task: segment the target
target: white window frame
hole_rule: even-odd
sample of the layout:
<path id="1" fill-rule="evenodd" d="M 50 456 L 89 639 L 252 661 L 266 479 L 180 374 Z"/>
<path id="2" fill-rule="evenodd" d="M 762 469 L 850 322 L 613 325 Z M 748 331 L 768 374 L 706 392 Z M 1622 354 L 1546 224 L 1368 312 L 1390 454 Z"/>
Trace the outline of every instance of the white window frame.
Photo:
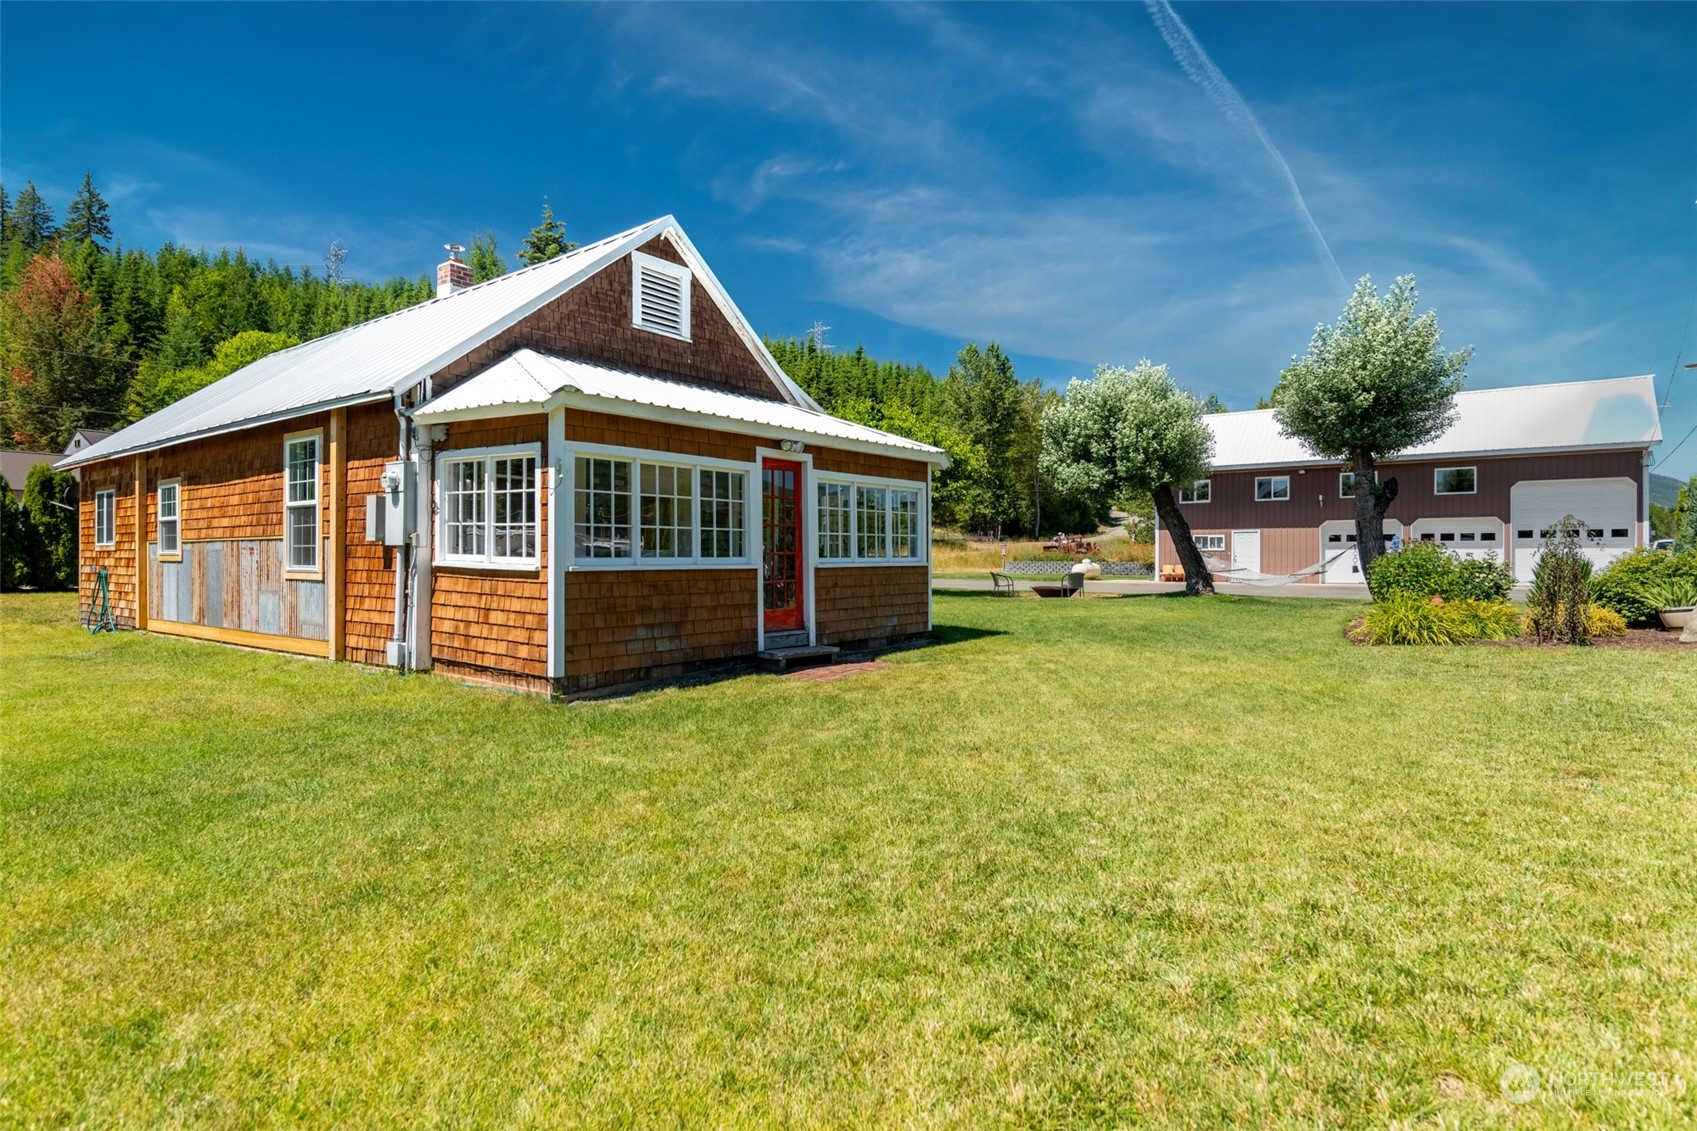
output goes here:
<path id="1" fill-rule="evenodd" d="M 758 464 L 648 449 L 574 442 L 562 450 L 563 483 L 558 496 L 562 510 L 558 520 L 567 572 L 585 572 L 609 570 L 757 569 L 759 504 Z M 578 458 L 618 460 L 632 464 L 630 486 L 632 554 L 626 557 L 586 558 L 576 557 L 576 462 Z M 649 463 L 690 469 L 693 494 L 691 503 L 692 557 L 645 558 L 640 555 L 640 463 Z M 721 558 L 703 555 L 700 477 L 701 471 L 724 471 L 743 475 L 742 556 Z"/>
<path id="2" fill-rule="evenodd" d="M 283 521 L 283 563 L 285 578 L 317 578 L 322 576 L 323 556 L 322 506 L 323 502 L 324 440 L 322 429 L 312 429 L 288 434 L 284 437 L 282 467 Z M 295 444 L 310 440 L 314 446 L 313 498 L 310 502 L 289 500 L 289 470 L 290 450 Z M 313 564 L 309 567 L 293 565 L 290 539 L 292 511 L 305 510 L 310 505 L 313 517 Z"/>
<path id="3" fill-rule="evenodd" d="M 1206 478 L 1193 481 L 1189 487 L 1181 486 L 1178 490 L 1178 502 L 1183 505 L 1206 505 L 1211 503 L 1211 478 Z M 1206 496 L 1202 498 L 1196 498 L 1198 488 L 1202 489 Z"/>
<path id="4" fill-rule="evenodd" d="M 1478 493 L 1478 474 L 1476 465 L 1462 465 L 1449 467 L 1434 467 L 1433 490 L 1435 495 L 1473 495 Z M 1473 484 L 1472 489 L 1464 491 L 1441 489 L 1441 481 L 1444 474 L 1448 472 L 1459 472 L 1462 471 L 1471 472 Z"/>
<path id="5" fill-rule="evenodd" d="M 98 548 L 113 547 L 116 543 L 115 500 L 116 496 L 115 489 L 102 489 L 95 492 L 94 505 L 94 545 Z M 103 515 L 105 531 L 102 537 Z"/>
<path id="6" fill-rule="evenodd" d="M 691 341 L 691 322 L 690 317 L 692 273 L 689 268 L 642 252 L 632 252 L 632 325 L 644 331 L 684 341 Z M 646 324 L 643 320 L 644 300 L 643 273 L 645 269 L 669 276 L 678 282 L 680 287 L 680 334 Z"/>
<path id="7" fill-rule="evenodd" d="M 541 566 L 544 501 L 548 494 L 545 481 L 547 470 L 542 462 L 541 443 L 437 451 L 435 459 L 435 492 L 436 528 L 434 565 L 451 568 L 457 567 L 535 573 Z M 536 507 L 532 528 L 532 543 L 536 549 L 535 554 L 521 556 L 495 555 L 494 464 L 498 459 L 534 459 L 536 467 L 530 490 L 535 493 Z M 446 504 L 445 484 L 449 465 L 472 462 L 483 463 L 482 513 L 478 521 L 483 529 L 481 554 L 448 553 L 449 508 Z"/>
<path id="8" fill-rule="evenodd" d="M 171 562 L 182 560 L 183 543 L 182 536 L 183 500 L 182 481 L 179 477 L 162 480 L 157 484 L 155 494 L 155 513 L 157 560 Z M 173 514 L 169 521 L 164 517 L 164 497 L 168 488 L 171 494 Z M 174 549 L 165 551 L 164 531 L 168 521 L 172 528 Z"/>
<path id="9" fill-rule="evenodd" d="M 1254 487 L 1254 501 L 1260 503 L 1289 501 L 1291 496 L 1290 476 L 1286 475 L 1256 477 Z M 1270 484 L 1268 497 L 1262 499 L 1260 491 L 1260 485 L 1263 481 Z M 1276 494 L 1277 485 L 1281 480 L 1284 485 L 1284 492 L 1282 496 Z"/>
<path id="10" fill-rule="evenodd" d="M 815 511 L 814 534 L 811 549 L 817 567 L 904 567 L 927 566 L 931 558 L 930 501 L 926 482 L 815 471 L 813 479 L 814 487 L 806 504 Z M 846 487 L 849 493 L 849 528 L 846 535 L 850 552 L 849 557 L 828 557 L 824 555 L 823 539 L 818 530 L 818 489 L 826 485 Z M 883 557 L 865 557 L 861 553 L 859 491 L 861 487 L 885 490 Z M 892 557 L 895 541 L 895 515 L 891 494 L 896 491 L 912 492 L 917 496 L 918 511 L 913 541 L 918 557 Z"/>
<path id="11" fill-rule="evenodd" d="M 1199 552 L 1224 552 L 1226 548 L 1226 536 L 1222 534 L 1193 534 L 1193 540 Z"/>

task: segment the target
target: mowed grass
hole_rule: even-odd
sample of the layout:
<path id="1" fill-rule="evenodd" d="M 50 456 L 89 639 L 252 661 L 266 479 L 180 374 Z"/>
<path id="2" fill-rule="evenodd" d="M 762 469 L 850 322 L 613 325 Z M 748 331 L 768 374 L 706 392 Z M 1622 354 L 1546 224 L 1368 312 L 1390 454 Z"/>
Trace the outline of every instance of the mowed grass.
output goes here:
<path id="1" fill-rule="evenodd" d="M 1687 1125 L 1697 1112 L 1697 655 L 1594 650 L 1357 648 L 1340 635 L 1356 606 L 1321 600 L 1143 597 L 1050 602 L 939 596 L 939 645 L 889 656 L 893 667 L 827 684 L 761 676 L 572 706 L 157 636 L 85 636 L 64 597 L 0 597 L 0 1125 L 707 1126 Z M 1530 1103 L 1509 1103 L 1498 1082 L 1511 1063 L 1536 1068 L 1544 1087 Z"/>

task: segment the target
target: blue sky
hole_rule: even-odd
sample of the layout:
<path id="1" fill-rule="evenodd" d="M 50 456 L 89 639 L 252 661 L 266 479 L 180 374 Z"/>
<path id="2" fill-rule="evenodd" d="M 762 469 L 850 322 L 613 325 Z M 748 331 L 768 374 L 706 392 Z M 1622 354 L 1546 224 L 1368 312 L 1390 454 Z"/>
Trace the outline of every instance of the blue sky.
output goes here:
<path id="1" fill-rule="evenodd" d="M 1697 7 L 1686 5 L 861 6 L 857 5 L 5 5 L 0 17 L 0 173 L 11 192 L 32 178 L 59 209 L 91 168 L 126 242 L 238 246 L 294 264 L 319 263 L 333 238 L 350 248 L 349 271 L 370 278 L 430 271 L 444 242 L 492 228 L 509 257 L 548 195 L 576 238 L 589 240 L 670 211 L 678 216 L 759 330 L 779 336 L 826 322 L 831 342 L 943 368 L 963 340 L 999 339 L 1026 375 L 1062 382 L 1100 362 L 1166 361 L 1182 383 L 1245 408 L 1342 305 L 1347 280 L 1415 272 L 1451 346 L 1476 345 L 1470 383 L 1481 386 L 1656 372 L 1664 389 L 1678 357 L 1697 361 L 1697 332 L 1686 333 L 1697 292 Z M 1697 424 L 1697 371 L 1675 376 L 1664 451 Z M 1697 473 L 1697 436 L 1658 470 Z M 67 71 L 65 45 L 89 39 L 108 45 Z"/>

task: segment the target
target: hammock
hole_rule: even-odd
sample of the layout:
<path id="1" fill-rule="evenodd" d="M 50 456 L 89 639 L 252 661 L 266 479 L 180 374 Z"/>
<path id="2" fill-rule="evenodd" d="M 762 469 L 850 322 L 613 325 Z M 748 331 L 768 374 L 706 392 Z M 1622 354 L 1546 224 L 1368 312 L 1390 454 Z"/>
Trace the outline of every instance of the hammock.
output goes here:
<path id="1" fill-rule="evenodd" d="M 1344 557 L 1357 553 L 1356 547 L 1352 544 L 1314 565 L 1285 575 L 1269 575 L 1234 566 L 1228 561 L 1209 555 L 1203 555 L 1204 561 L 1210 572 L 1223 580 L 1236 584 L 1262 585 L 1271 586 L 1288 584 L 1319 574 Z"/>

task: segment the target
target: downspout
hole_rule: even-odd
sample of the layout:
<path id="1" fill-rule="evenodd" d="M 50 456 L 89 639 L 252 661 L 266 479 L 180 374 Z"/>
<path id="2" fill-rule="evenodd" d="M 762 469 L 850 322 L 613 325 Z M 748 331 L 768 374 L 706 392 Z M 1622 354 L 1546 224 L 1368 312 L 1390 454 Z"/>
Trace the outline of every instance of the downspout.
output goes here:
<path id="1" fill-rule="evenodd" d="M 1640 488 L 1641 502 L 1641 519 L 1639 529 L 1639 536 L 1636 542 L 1636 547 L 1644 547 L 1649 545 L 1652 539 L 1650 525 L 1650 477 L 1653 463 L 1650 451 L 1647 447 L 1643 452 Z"/>
<path id="2" fill-rule="evenodd" d="M 407 609 L 407 560 L 410 548 L 404 545 L 395 547 L 394 559 L 395 577 L 394 612 L 390 651 L 392 665 L 405 670 Z M 402 404 L 402 393 L 396 392 L 393 397 L 399 432 L 397 458 L 404 461 L 408 455 L 410 421 Z"/>
<path id="3" fill-rule="evenodd" d="M 421 427 L 414 423 L 415 473 L 415 516 L 412 555 L 413 592 L 410 607 L 412 620 L 410 633 L 409 666 L 413 671 L 429 671 L 432 667 L 431 620 L 433 581 L 432 572 L 433 550 L 433 445 L 432 426 Z"/>

